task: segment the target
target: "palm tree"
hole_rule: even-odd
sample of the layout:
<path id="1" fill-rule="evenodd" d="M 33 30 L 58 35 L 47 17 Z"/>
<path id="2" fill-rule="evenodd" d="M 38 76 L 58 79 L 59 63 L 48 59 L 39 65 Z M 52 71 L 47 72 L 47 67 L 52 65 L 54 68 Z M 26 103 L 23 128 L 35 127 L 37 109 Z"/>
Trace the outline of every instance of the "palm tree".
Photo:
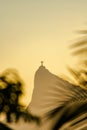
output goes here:
<path id="1" fill-rule="evenodd" d="M 73 95 L 72 93 L 69 99 L 67 96 L 67 101 L 62 102 L 61 105 L 56 108 L 55 108 L 46 114 L 47 119 L 50 120 L 48 119 L 53 119 L 53 123 L 52 130 L 75 130 L 75 126 L 81 122 L 82 121 L 84 121 L 85 123 L 85 119 L 87 119 L 87 68 L 86 70 L 87 66 L 87 58 L 86 60 L 87 56 L 87 31 L 79 31 L 84 34 L 86 35 L 82 37 L 84 38 L 82 38 L 77 42 L 71 45 L 70 47 L 72 50 L 72 54 L 76 56 L 80 59 L 80 63 L 82 63 L 82 68 L 80 70 L 76 69 L 75 70 L 69 67 L 69 70 L 70 72 L 74 77 L 77 81 L 79 86 L 73 85 L 74 87 L 75 88 L 68 86 L 71 90 L 73 93 Z M 64 95 L 64 91 L 62 94 Z M 86 120 L 86 124 L 87 124 L 87 120 Z M 85 66 L 86 68 L 83 67 Z M 87 130 L 87 127 L 86 128 Z"/>

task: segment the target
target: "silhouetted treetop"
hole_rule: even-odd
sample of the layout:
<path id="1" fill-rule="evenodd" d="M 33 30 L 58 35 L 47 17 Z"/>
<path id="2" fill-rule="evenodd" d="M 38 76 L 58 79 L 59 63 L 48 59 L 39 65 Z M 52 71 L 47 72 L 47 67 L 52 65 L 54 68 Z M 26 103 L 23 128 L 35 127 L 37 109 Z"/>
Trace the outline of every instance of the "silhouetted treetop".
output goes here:
<path id="1" fill-rule="evenodd" d="M 0 76 L 0 113 L 4 113 L 6 117 L 7 122 L 19 121 L 20 118 L 23 118 L 25 122 L 26 121 L 36 121 L 38 124 L 39 122 L 40 121 L 38 117 L 33 115 L 29 112 L 25 110 L 24 111 L 24 107 L 19 101 L 20 94 L 21 96 L 23 93 L 23 87 L 24 83 L 22 79 L 20 77 L 18 73 L 15 69 L 7 69 L 7 70 L 3 72 Z"/>

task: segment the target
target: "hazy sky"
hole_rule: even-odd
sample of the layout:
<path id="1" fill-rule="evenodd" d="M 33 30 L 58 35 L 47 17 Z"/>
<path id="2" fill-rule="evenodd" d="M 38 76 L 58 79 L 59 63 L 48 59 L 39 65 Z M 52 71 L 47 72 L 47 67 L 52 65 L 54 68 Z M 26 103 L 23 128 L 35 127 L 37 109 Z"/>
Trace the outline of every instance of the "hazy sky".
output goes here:
<path id="1" fill-rule="evenodd" d="M 46 67 L 47 68 L 51 71 L 56 74 L 63 73 L 65 73 L 65 65 L 71 63 L 72 65 L 72 60 L 69 56 L 69 51 L 67 48 L 70 42 L 71 44 L 73 39 L 74 41 L 76 37 L 79 36 L 75 31 L 86 28 L 87 20 L 87 0 L 0 0 L 0 60 L 1 58 L 0 67 L 0 72 L 1 72 L 7 68 L 16 68 L 19 72 L 21 76 L 24 80 L 26 84 L 27 93 L 30 94 L 26 97 L 26 101 L 30 100 L 32 90 L 33 88 L 33 80 L 35 71 L 37 70 L 40 65 L 40 61 L 43 60 Z"/>

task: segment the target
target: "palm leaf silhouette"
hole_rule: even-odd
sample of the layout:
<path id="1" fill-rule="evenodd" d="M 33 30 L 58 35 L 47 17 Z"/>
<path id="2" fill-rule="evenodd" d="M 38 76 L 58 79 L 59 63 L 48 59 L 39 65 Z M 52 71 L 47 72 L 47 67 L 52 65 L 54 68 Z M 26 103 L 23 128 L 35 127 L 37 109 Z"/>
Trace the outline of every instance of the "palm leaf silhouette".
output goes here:
<path id="1" fill-rule="evenodd" d="M 83 86 L 85 89 L 87 86 L 87 30 L 78 31 L 82 34 L 84 34 L 84 35 L 78 42 L 74 43 L 70 46 L 70 48 L 72 51 L 72 55 L 77 56 L 78 56 L 79 62 L 78 66 L 80 64 L 81 65 L 81 69 L 80 70 L 72 69 L 69 67 L 68 68 L 70 73 L 73 74 L 74 78 L 77 80 L 78 80 L 80 86 Z"/>
<path id="2" fill-rule="evenodd" d="M 87 111 L 87 91 L 86 91 L 82 89 L 83 90 L 78 91 L 80 90 L 76 90 L 76 94 L 72 96 L 71 100 L 66 101 L 65 103 L 65 101 L 61 104 L 62 105 L 50 111 L 47 115 L 48 119 L 52 118 L 56 119 L 54 121 L 54 126 L 53 124 L 52 130 L 58 130 L 66 123 L 72 121 L 76 118 L 84 114 L 85 113 L 86 115 Z"/>
<path id="3" fill-rule="evenodd" d="M 72 127 L 74 127 L 72 130 L 75 130 L 75 127 L 73 126 L 77 124 L 81 121 L 84 120 L 86 120 L 86 125 L 87 123 L 87 88 L 86 90 L 87 84 L 87 71 L 84 67 L 80 70 L 77 69 L 73 69 L 69 67 L 68 68 L 69 71 L 77 82 L 78 82 L 79 86 L 66 84 L 67 86 L 67 90 L 66 87 L 62 89 L 61 94 L 62 92 L 63 97 L 59 97 L 61 98 L 60 101 L 61 102 L 60 105 L 52 110 L 46 114 L 46 117 L 49 121 L 49 119 L 53 119 L 53 124 L 51 129 L 54 130 L 71 130 L 71 126 Z M 85 36 L 77 42 L 71 45 L 70 48 L 72 51 L 72 55 L 77 56 L 80 60 L 81 63 L 85 65 L 86 69 L 87 67 L 87 58 L 87 30 L 84 30 L 79 32 L 86 35 Z M 80 119 L 80 117 L 83 115 L 85 115 L 81 120 Z M 77 122 L 73 121 L 77 119 L 78 118 Z M 83 75 L 84 73 L 85 77 L 85 79 Z M 84 59 L 81 58 L 84 56 Z M 69 93 L 70 90 L 70 95 Z M 66 94 L 65 92 L 66 90 Z"/>
<path id="4" fill-rule="evenodd" d="M 5 124 L 0 122 L 0 130 L 14 130 L 12 129 Z"/>

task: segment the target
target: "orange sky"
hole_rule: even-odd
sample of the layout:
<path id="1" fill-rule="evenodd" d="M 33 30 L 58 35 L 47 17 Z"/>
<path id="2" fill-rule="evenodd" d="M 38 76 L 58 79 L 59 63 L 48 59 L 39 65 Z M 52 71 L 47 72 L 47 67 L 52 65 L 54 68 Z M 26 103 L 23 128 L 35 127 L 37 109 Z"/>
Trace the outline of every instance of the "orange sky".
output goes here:
<path id="1" fill-rule="evenodd" d="M 19 72 L 21 76 L 26 84 L 25 88 L 27 91 L 26 102 L 30 102 L 29 101 L 31 97 L 33 86 L 33 80 L 35 71 L 37 70 L 40 65 L 40 61 L 43 60 L 46 67 L 47 68 L 52 72 L 58 75 L 58 74 L 62 73 L 66 73 L 66 64 L 72 64 L 74 61 L 74 59 L 70 58 L 69 53 L 68 47 L 69 43 L 72 43 L 72 40 L 76 40 L 74 39 L 79 36 L 79 35 L 74 32 L 80 29 L 85 29 L 87 20 L 87 0 L 0 0 L 0 60 L 1 58 L 0 66 L 0 70 L 1 72 L 7 68 L 16 68 Z"/>

